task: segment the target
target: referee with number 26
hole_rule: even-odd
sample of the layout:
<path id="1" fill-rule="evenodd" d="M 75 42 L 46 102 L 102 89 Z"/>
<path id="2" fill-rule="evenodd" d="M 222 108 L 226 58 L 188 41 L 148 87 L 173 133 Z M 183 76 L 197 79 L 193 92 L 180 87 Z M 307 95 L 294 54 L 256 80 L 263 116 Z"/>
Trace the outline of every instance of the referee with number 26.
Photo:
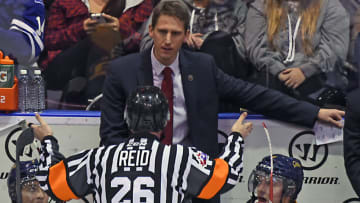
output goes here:
<path id="1" fill-rule="evenodd" d="M 252 123 L 243 123 L 247 113 L 242 114 L 232 127 L 232 133 L 228 136 L 227 141 L 221 153 L 215 159 L 193 147 L 187 147 L 180 145 L 165 145 L 159 142 L 163 138 L 161 133 L 169 118 L 169 110 L 167 101 L 161 90 L 153 86 L 143 86 L 137 88 L 127 99 L 124 117 L 132 133 L 125 141 L 120 144 L 86 150 L 66 158 L 59 153 L 59 147 L 51 129 L 37 113 L 36 117 L 41 125 L 32 125 L 36 138 L 40 140 L 42 144 L 39 168 L 37 178 L 42 189 L 54 198 L 63 201 L 67 201 L 71 199 L 77 199 L 89 194 L 94 194 L 94 202 L 128 203 L 132 202 L 163 203 L 189 202 L 194 197 L 205 199 L 209 199 L 219 193 L 223 193 L 234 187 L 238 181 L 243 166 L 242 162 L 244 149 L 244 138 L 249 135 L 252 129 Z"/>

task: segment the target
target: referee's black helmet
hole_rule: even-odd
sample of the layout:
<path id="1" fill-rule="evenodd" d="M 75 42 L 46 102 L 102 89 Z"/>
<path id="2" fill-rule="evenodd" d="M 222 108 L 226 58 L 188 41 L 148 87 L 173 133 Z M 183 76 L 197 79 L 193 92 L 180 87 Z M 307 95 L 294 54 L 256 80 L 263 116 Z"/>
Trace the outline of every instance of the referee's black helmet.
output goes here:
<path id="1" fill-rule="evenodd" d="M 127 100 L 124 114 L 124 118 L 127 124 L 129 129 L 135 132 L 158 132 L 164 129 L 167 123 L 170 118 L 169 106 L 167 100 L 162 92 L 158 87 L 152 86 L 140 86 L 130 94 Z"/>

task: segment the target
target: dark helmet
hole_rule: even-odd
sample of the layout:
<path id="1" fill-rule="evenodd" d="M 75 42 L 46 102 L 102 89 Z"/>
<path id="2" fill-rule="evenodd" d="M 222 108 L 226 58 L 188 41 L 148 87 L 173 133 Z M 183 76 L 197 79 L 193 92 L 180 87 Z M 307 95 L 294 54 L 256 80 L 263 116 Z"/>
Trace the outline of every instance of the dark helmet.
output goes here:
<path id="1" fill-rule="evenodd" d="M 124 115 L 124 117 L 129 129 L 135 132 L 145 132 L 143 131 L 152 132 L 157 132 L 161 130 L 165 127 L 167 122 L 170 118 L 169 108 L 167 100 L 162 92 L 158 87 L 152 86 L 141 86 L 131 93 L 128 98 L 126 104 Z"/>
<path id="2" fill-rule="evenodd" d="M 298 194 L 301 190 L 303 182 L 304 176 L 303 169 L 301 163 L 298 159 L 291 157 L 286 156 L 279 154 L 273 154 L 273 176 L 279 177 L 283 179 L 284 194 L 291 196 L 293 200 L 296 200 Z M 263 158 L 261 162 L 259 162 L 255 169 L 250 176 L 248 185 L 250 191 L 254 191 L 258 183 L 255 179 L 256 174 L 262 172 L 268 175 L 270 174 L 270 156 L 268 156 Z"/>
<path id="3" fill-rule="evenodd" d="M 38 166 L 38 162 L 37 160 L 33 160 L 31 161 L 26 161 L 20 162 L 20 185 L 22 185 L 30 181 L 36 180 L 36 174 Z M 10 197 L 13 202 L 16 202 L 16 166 L 14 165 L 11 169 L 9 173 L 9 176 L 7 180 L 8 192 Z"/>

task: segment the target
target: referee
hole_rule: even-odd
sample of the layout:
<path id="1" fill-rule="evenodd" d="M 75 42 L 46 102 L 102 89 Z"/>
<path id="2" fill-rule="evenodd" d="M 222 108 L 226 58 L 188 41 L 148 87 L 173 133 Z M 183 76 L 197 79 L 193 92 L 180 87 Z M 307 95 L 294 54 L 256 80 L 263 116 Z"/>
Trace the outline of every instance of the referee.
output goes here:
<path id="1" fill-rule="evenodd" d="M 209 199 L 216 195 L 227 191 L 236 185 L 243 166 L 242 162 L 244 146 L 244 139 L 252 131 L 252 123 L 243 123 L 247 113 L 242 114 L 232 127 L 232 132 L 228 138 L 225 146 L 218 158 L 213 159 L 198 149 L 179 145 L 165 145 L 159 142 L 162 138 L 162 131 L 169 117 L 168 103 L 159 88 L 152 86 L 143 86 L 135 90 L 129 97 L 126 103 L 125 114 L 125 119 L 132 133 L 130 137 L 120 144 L 86 150 L 64 159 L 59 152 L 59 147 L 51 129 L 37 113 L 36 117 L 40 124 L 39 126 L 33 125 L 35 136 L 42 142 L 42 149 L 37 177 L 42 189 L 48 193 L 52 198 L 64 201 L 81 198 L 90 193 L 94 194 L 94 202 L 117 202 L 131 203 L 129 202 L 164 203 L 189 202 L 192 197 Z"/>

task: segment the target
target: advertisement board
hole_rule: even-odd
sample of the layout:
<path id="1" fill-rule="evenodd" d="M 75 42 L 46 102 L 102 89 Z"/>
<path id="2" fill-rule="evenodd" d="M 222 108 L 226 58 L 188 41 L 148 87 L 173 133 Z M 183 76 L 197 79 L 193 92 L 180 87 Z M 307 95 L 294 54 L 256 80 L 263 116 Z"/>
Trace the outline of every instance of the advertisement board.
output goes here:
<path id="1" fill-rule="evenodd" d="M 267 119 L 261 116 L 250 116 L 247 122 L 253 122 L 254 126 L 252 134 L 245 140 L 244 167 L 240 182 L 234 189 L 221 196 L 222 203 L 242 203 L 247 201 L 250 197 L 247 187 L 247 183 L 249 175 L 261 159 L 265 156 L 269 154 L 269 149 L 268 144 L 262 124 L 264 122 L 269 130 L 273 151 L 273 153 L 279 153 L 297 158 L 303 163 L 305 177 L 302 191 L 298 197 L 298 202 L 301 203 L 315 202 L 320 203 L 343 203 L 360 202 L 353 190 L 347 177 L 345 172 L 343 156 L 343 147 L 342 142 L 320 145 L 315 145 L 314 134 L 312 129 L 302 127 L 273 120 Z M 66 156 L 88 148 L 97 147 L 99 143 L 99 127 L 100 119 L 97 113 L 97 116 L 80 116 L 66 115 L 61 116 L 43 115 L 44 119 L 50 124 L 60 145 L 60 151 Z M 19 127 L 17 123 L 24 119 L 30 122 L 36 122 L 33 116 L 0 116 L 0 145 L 4 147 L 0 152 L 0 196 L 6 202 L 10 202 L 8 196 L 6 180 L 10 169 L 13 164 L 12 160 L 15 155 L 15 146 L 17 137 L 21 132 L 10 133 Z M 219 123 L 219 142 L 224 142 L 224 136 L 221 134 L 228 134 L 236 117 L 220 116 Z M 36 147 L 40 144 L 36 142 L 30 146 L 26 147 L 20 160 L 29 160 L 39 157 Z M 70 202 L 84 202 L 80 200 Z"/>

